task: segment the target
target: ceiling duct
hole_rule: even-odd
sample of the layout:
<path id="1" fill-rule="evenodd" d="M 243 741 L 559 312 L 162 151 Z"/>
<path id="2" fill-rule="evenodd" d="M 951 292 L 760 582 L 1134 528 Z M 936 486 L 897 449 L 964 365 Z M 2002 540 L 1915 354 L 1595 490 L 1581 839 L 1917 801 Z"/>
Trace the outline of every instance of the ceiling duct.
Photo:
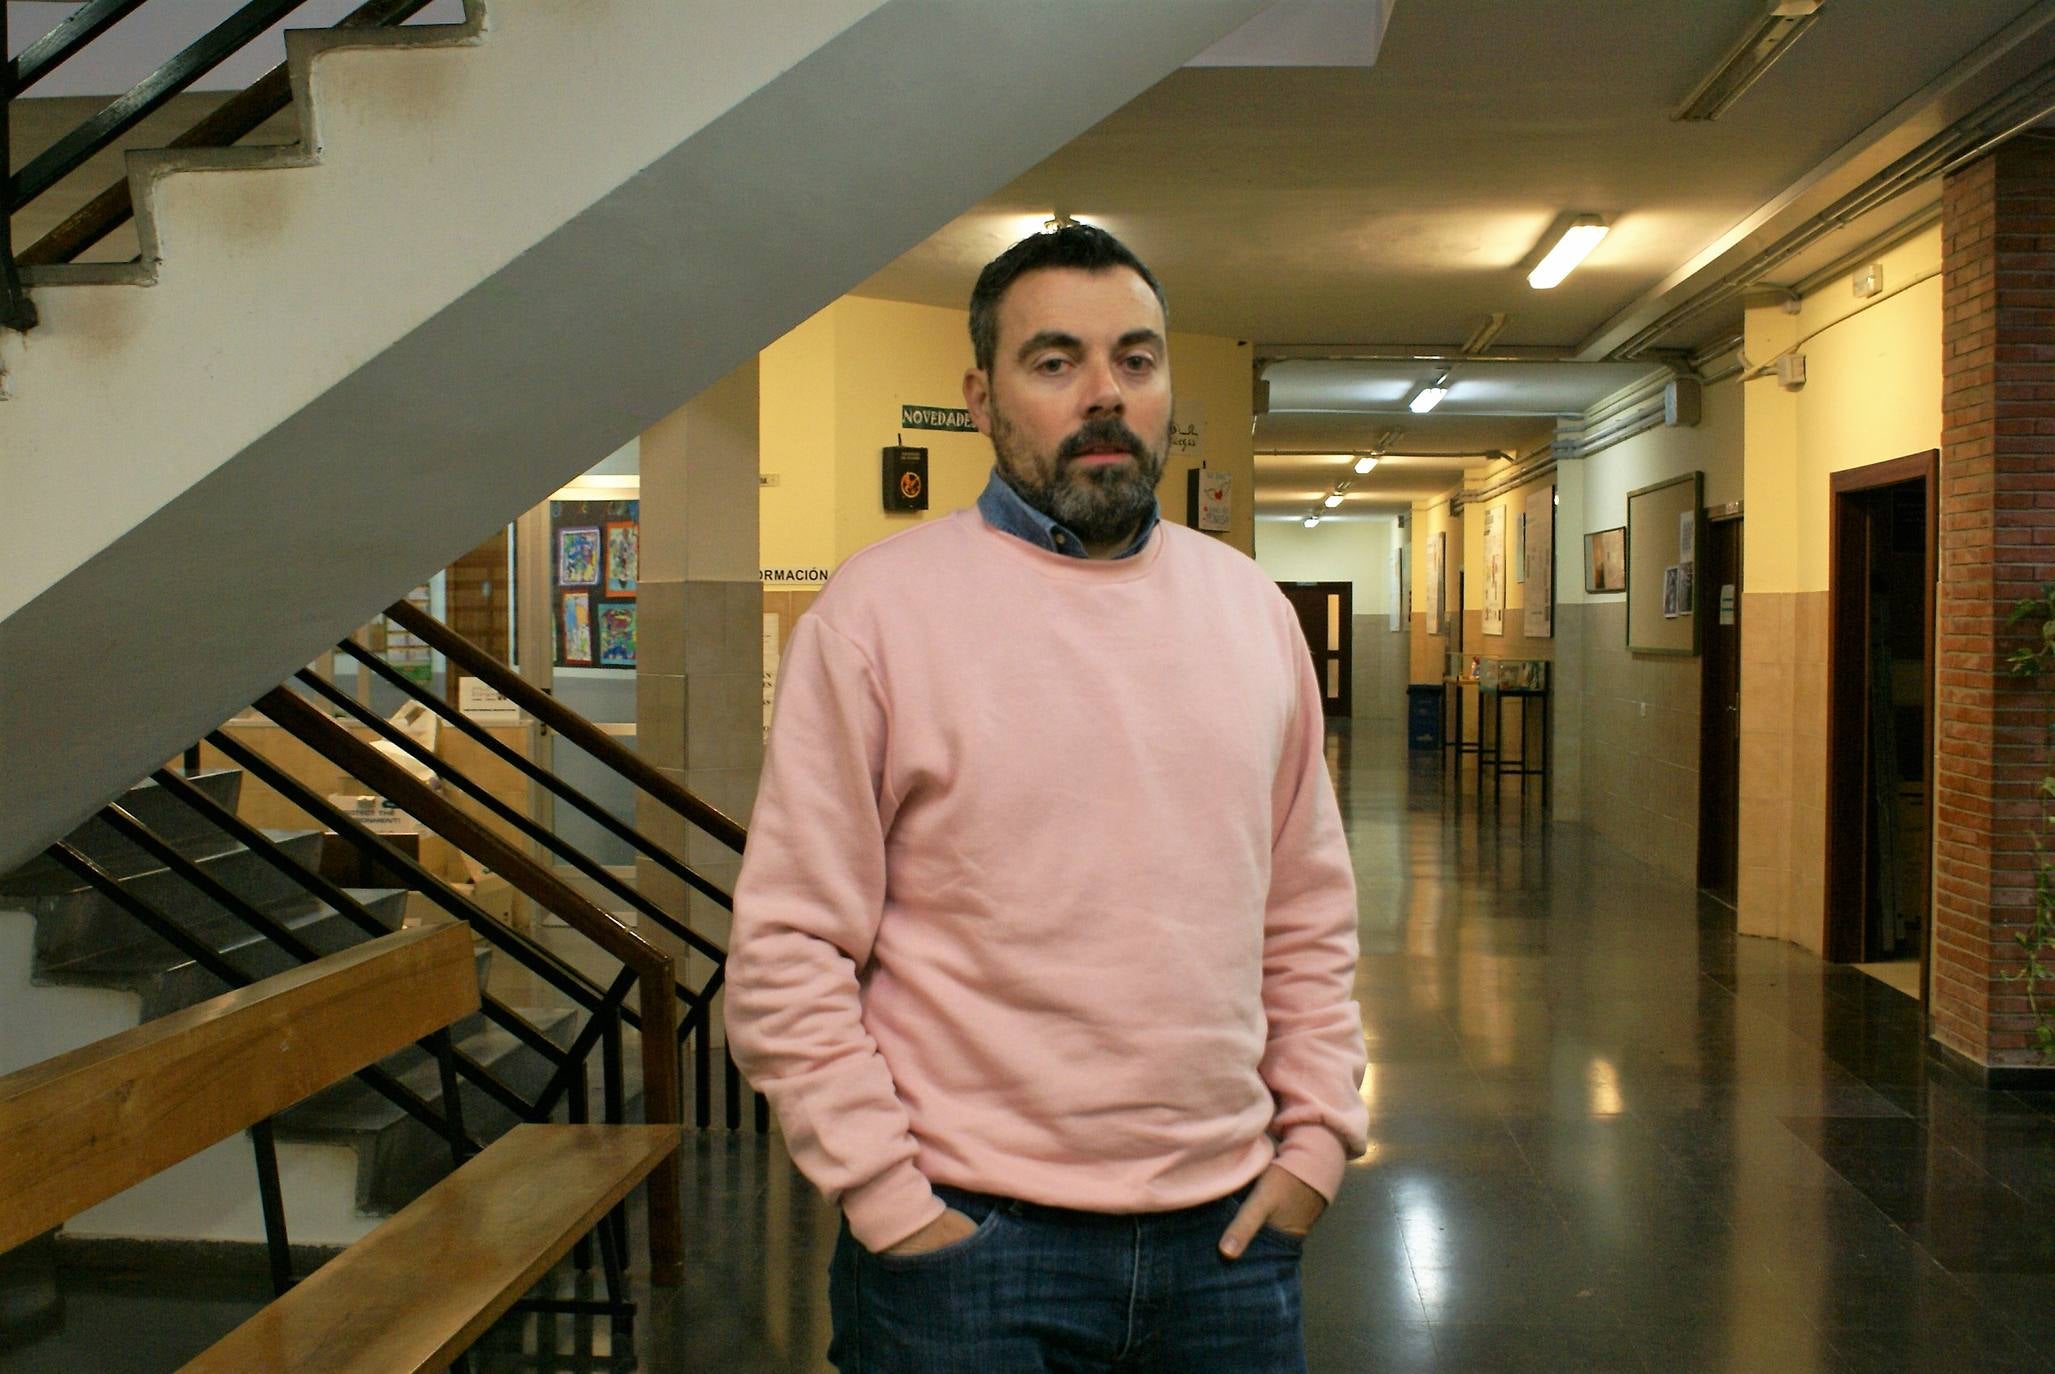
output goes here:
<path id="1" fill-rule="evenodd" d="M 1673 120 L 1701 122 L 1714 120 L 1745 93 L 1816 22 L 1823 0 L 1772 0 L 1725 56 L 1672 113 Z"/>

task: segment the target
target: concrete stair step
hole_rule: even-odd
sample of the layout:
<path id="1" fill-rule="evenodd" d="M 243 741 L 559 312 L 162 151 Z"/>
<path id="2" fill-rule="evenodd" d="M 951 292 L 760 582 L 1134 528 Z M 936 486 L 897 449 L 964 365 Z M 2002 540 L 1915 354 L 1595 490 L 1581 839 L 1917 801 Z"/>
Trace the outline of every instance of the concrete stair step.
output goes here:
<path id="1" fill-rule="evenodd" d="M 170 792 L 147 778 L 116 800 L 178 852 L 189 857 L 218 854 L 234 847 L 233 843 Z M 65 839 L 122 879 L 161 867 L 157 860 L 117 833 L 96 815 L 66 835 Z M 0 899 L 67 893 L 81 886 L 79 878 L 41 853 L 13 872 L 0 877 Z M 232 812 L 237 804 L 242 776 L 240 769 L 206 771 L 188 778 L 195 787 Z"/>
<path id="2" fill-rule="evenodd" d="M 361 1081 L 353 1079 L 334 1086 L 287 1110 L 274 1120 L 279 1140 L 349 1145 L 359 1155 L 357 1208 L 375 1216 L 395 1211 L 449 1173 L 452 1166 L 447 1144 L 437 1133 Z M 546 1085 L 552 1070 L 546 1059 L 479 1014 L 454 1026 L 455 1047 L 494 1073 L 501 1081 L 531 1101 Z M 400 1083 L 440 1110 L 443 1099 L 438 1060 L 417 1046 L 381 1063 Z M 465 1126 L 474 1138 L 487 1144 L 517 1124 L 517 1117 L 468 1081 L 460 1081 Z M 571 1044 L 579 1017 L 562 1010 L 516 1009 L 529 1023 L 561 1047 Z"/>
<path id="3" fill-rule="evenodd" d="M 222 993 L 227 986 L 209 971 L 152 936 L 152 944 L 128 946 L 59 965 L 44 965 L 38 979 L 47 983 L 122 989 L 136 993 L 141 999 L 140 1019 L 147 1021 Z M 327 955 L 371 938 L 354 921 L 325 904 L 309 899 L 267 912 L 318 953 Z M 211 946 L 233 966 L 257 979 L 295 967 L 300 961 L 267 938 L 237 923 L 233 931 Z M 408 894 L 397 889 L 344 889 L 391 929 L 399 929 Z"/>
<path id="4" fill-rule="evenodd" d="M 0 892 L 0 904 L 30 912 L 37 920 L 36 949 L 39 965 L 53 967 L 137 945 L 162 949 L 164 944 L 137 919 L 99 891 L 65 873 L 68 885 L 59 890 L 53 884 L 34 894 Z M 155 868 L 123 878 L 124 888 L 203 941 L 218 945 L 247 928 L 167 868 Z M 291 909 L 310 900 L 304 888 L 248 849 L 236 845 L 194 860 L 213 878 L 261 910 Z M 267 837 L 297 863 L 311 871 L 317 868 L 322 839 L 318 831 L 266 830 Z"/>

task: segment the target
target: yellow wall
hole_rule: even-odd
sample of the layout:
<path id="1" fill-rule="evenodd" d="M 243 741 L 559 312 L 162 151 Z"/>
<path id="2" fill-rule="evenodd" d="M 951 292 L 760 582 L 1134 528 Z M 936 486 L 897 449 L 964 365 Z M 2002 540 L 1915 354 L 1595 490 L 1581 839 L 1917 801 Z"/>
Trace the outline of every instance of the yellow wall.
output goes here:
<path id="1" fill-rule="evenodd" d="M 1582 472 L 1581 500 L 1573 506 L 1566 483 L 1558 523 L 1559 569 L 1564 570 L 1558 602 L 1584 601 L 1583 534 L 1625 525 L 1628 493 L 1695 471 L 1704 473 L 1704 502 L 1712 508 L 1744 499 L 1743 387 L 1738 377 L 1703 387 L 1700 424 L 1692 427 L 1656 427 L 1563 468 L 1577 467 Z M 1752 522 L 1756 513 L 1751 505 L 1745 513 Z"/>
<path id="2" fill-rule="evenodd" d="M 1463 512 L 1463 566 L 1467 584 L 1465 613 L 1481 624 L 1486 584 L 1485 527 L 1488 511 L 1499 510 L 1503 533 L 1506 589 L 1503 636 L 1483 635 L 1465 642 L 1467 651 L 1486 657 L 1546 657 L 1545 651 L 1532 651 L 1532 645 L 1514 645 L 1511 641 L 1524 640 L 1524 613 L 1529 587 L 1538 587 L 1538 580 L 1517 581 L 1520 535 L 1519 516 L 1526 508 L 1526 502 L 1536 489 L 1554 486 L 1556 476 L 1552 473 L 1496 496 L 1465 505 Z M 1493 475 L 1489 469 L 1469 477 L 1468 483 L 1479 483 Z M 1558 546 L 1564 538 L 1561 510 L 1556 513 Z"/>
<path id="3" fill-rule="evenodd" d="M 900 406 L 961 407 L 961 377 L 970 360 L 966 311 L 851 296 L 838 301 L 763 352 L 762 375 L 762 471 L 777 476 L 780 485 L 761 489 L 763 567 L 834 568 L 851 553 L 899 530 L 973 504 L 992 468 L 990 444 L 981 434 L 904 430 L 904 442 L 929 449 L 930 509 L 924 514 L 886 514 L 880 486 L 881 449 L 901 441 Z M 1230 339 L 1175 333 L 1170 337 L 1173 381 L 1181 410 L 1196 401 L 1205 421 L 1199 461 L 1233 475 L 1234 527 L 1226 539 L 1247 554 L 1253 551 L 1250 352 L 1247 345 Z M 1173 455 L 1159 489 L 1165 518 L 1182 524 L 1186 507 L 1185 482 L 1195 460 Z"/>
<path id="4" fill-rule="evenodd" d="M 1770 375 L 1745 381 L 1745 496 L 1738 930 L 1783 938 L 1819 953 L 1824 941 L 1826 798 L 1829 503 L 1831 473 L 1934 449 L 1940 444 L 1942 379 L 1941 232 L 1937 224 L 1870 256 L 1882 264 L 1884 294 L 1866 301 L 1853 296 L 1846 277 L 1827 282 L 1789 311 L 1777 299 L 1751 301 L 1746 313 L 1744 354 L 1755 367 L 1793 348 L 1807 359 L 1807 383 L 1788 392 Z"/>
<path id="5" fill-rule="evenodd" d="M 1411 637 L 1411 682 L 1438 682 L 1442 679 L 1446 653 L 1456 648 L 1457 638 L 1453 632 L 1457 607 L 1456 588 L 1464 556 L 1463 518 L 1451 514 L 1447 498 L 1414 504 L 1411 536 L 1413 590 Z M 1443 634 L 1427 635 L 1425 618 L 1430 606 L 1429 551 L 1437 535 L 1446 536 L 1443 597 Z"/>
<path id="6" fill-rule="evenodd" d="M 834 457 L 837 437 L 832 385 L 835 369 L 836 307 L 829 306 L 784 336 L 760 354 L 760 474 L 778 479 L 777 487 L 760 487 L 760 566 L 764 568 L 830 568 L 834 562 L 836 497 Z"/>
<path id="7" fill-rule="evenodd" d="M 1795 344 L 1808 361 L 1808 381 L 1796 392 L 1785 391 L 1771 376 L 1747 381 L 1747 582 L 1751 592 L 1816 592 L 1827 588 L 1829 474 L 1939 447 L 1941 432 L 1941 230 L 1938 223 L 1880 254 L 1886 297 L 1870 303 L 1854 297 L 1845 278 L 1833 280 L 1805 298 L 1795 316 L 1773 301 L 1752 304 L 1747 311 L 1745 354 L 1760 366 Z"/>

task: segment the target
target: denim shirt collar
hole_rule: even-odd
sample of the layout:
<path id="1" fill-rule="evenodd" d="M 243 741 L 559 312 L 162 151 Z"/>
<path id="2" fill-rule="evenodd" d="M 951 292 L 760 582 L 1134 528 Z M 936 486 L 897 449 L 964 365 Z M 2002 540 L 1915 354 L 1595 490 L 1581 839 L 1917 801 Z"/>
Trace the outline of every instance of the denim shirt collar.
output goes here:
<path id="1" fill-rule="evenodd" d="M 1014 536 L 1045 550 L 1082 559 L 1089 557 L 1081 540 L 1075 532 L 1029 505 L 994 468 L 977 504 L 981 517 L 995 529 Z M 1132 557 L 1144 550 L 1160 518 L 1160 504 L 1154 499 L 1131 542 L 1113 557 L 1118 558 Z"/>

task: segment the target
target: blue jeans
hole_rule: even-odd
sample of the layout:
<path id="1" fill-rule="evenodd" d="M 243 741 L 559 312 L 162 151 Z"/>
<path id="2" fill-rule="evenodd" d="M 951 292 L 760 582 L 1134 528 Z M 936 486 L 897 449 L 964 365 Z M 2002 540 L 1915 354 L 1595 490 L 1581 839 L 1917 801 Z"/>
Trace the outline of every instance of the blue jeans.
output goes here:
<path id="1" fill-rule="evenodd" d="M 833 1331 L 829 1359 L 845 1374 L 1304 1374 L 1299 1240 L 1265 1228 L 1235 1262 L 1222 1258 L 1216 1245 L 1249 1187 L 1215 1202 L 1168 1213 L 1116 1215 L 1069 1211 L 938 1186 L 941 1199 L 979 1224 L 972 1236 L 938 1250 L 912 1256 L 872 1255 L 843 1228 L 830 1266 Z"/>

